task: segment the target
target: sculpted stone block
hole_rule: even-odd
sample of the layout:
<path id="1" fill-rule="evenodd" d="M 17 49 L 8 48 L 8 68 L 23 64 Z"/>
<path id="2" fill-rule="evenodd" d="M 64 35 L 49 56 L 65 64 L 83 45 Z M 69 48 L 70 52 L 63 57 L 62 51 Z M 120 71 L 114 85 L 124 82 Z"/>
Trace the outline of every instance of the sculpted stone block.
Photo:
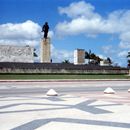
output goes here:
<path id="1" fill-rule="evenodd" d="M 0 62 L 21 62 L 30 63 L 34 62 L 33 54 L 34 52 L 34 48 L 29 46 L 20 46 L 4 45 L 0 45 Z"/>

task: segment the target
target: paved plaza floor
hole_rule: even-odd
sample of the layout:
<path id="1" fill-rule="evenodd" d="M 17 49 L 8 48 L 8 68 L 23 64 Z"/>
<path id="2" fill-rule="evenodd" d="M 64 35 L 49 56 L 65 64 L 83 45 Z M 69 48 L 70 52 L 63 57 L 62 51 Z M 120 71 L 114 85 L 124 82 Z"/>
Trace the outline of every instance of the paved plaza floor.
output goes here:
<path id="1" fill-rule="evenodd" d="M 13 83 L 0 83 L 0 91 L 7 90 L 8 92 L 7 94 L 0 94 L 0 130 L 130 130 L 130 93 L 124 90 L 122 91 L 116 91 L 116 94 L 104 94 L 103 91 L 89 91 L 84 91 L 80 92 L 76 91 L 75 93 L 72 92 L 68 93 L 62 91 L 58 96 L 46 96 L 45 92 L 41 93 L 19 94 L 15 93 L 9 94 L 10 90 L 16 88 L 24 88 L 30 84 L 27 83 L 14 85 L 14 88 L 13 88 Z M 83 87 L 91 85 L 94 87 L 93 83 L 82 83 L 81 86 Z M 47 87 L 47 83 L 39 84 L 43 89 L 45 85 L 49 90 L 50 83 Z M 74 87 L 72 82 L 69 87 Z M 35 85 L 32 84 L 33 87 L 38 87 L 35 83 Z M 67 85 L 67 82 L 62 84 Z M 108 82 L 107 85 L 112 84 Z M 127 86 L 128 88 L 129 82 Z M 80 82 L 79 85 L 80 88 Z"/>

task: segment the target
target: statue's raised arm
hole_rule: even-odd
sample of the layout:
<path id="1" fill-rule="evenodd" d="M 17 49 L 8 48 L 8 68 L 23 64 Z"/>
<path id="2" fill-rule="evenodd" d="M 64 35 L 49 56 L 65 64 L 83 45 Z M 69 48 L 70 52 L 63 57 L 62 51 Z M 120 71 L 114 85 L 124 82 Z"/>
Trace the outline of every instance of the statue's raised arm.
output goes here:
<path id="1" fill-rule="evenodd" d="M 49 28 L 48 22 L 45 22 L 45 23 L 42 28 L 42 32 L 44 32 L 44 38 L 47 39 Z"/>

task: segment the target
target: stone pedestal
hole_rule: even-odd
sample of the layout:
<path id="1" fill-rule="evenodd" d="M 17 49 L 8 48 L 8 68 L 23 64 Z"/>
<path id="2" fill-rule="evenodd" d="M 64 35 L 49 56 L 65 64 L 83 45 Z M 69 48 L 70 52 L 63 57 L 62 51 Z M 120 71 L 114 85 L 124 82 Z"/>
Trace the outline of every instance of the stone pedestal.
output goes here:
<path id="1" fill-rule="evenodd" d="M 51 60 L 50 53 L 50 38 L 46 38 L 48 39 L 42 39 L 41 44 L 41 63 L 50 63 L 50 58 Z"/>

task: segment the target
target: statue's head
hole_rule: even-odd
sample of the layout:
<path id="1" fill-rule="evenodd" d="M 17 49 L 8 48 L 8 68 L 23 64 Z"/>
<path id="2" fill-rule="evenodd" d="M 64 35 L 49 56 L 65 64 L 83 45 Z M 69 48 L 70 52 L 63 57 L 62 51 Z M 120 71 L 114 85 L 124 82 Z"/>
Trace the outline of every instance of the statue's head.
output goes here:
<path id="1" fill-rule="evenodd" d="M 45 22 L 45 25 L 48 25 L 48 22 Z"/>

